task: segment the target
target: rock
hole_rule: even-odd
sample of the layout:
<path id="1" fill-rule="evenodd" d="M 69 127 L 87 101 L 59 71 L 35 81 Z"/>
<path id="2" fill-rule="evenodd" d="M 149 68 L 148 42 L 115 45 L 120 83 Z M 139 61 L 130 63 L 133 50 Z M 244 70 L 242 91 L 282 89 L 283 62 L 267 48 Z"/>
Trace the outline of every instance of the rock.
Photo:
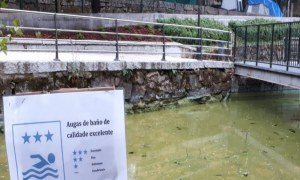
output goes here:
<path id="1" fill-rule="evenodd" d="M 98 87 L 109 87 L 114 86 L 114 78 L 111 76 L 106 77 L 102 75 L 98 76 L 97 79 L 96 77 L 94 81 L 93 79 L 91 84 L 93 88 Z"/>
<path id="2" fill-rule="evenodd" d="M 245 172 L 244 174 L 243 172 L 243 176 L 247 177 L 249 174 L 249 172 Z"/>
<path id="3" fill-rule="evenodd" d="M 135 102 L 140 101 L 144 97 L 146 89 L 145 86 L 141 85 L 134 85 L 132 89 L 131 98 L 130 97 L 130 102 Z"/>
<path id="4" fill-rule="evenodd" d="M 115 84 L 115 86 L 119 86 L 120 82 L 120 78 L 118 77 L 116 77 L 114 82 Z"/>
<path id="5" fill-rule="evenodd" d="M 189 75 L 189 81 L 191 88 L 191 89 L 195 89 L 199 87 L 199 83 L 198 79 L 196 75 Z"/>
<path id="6" fill-rule="evenodd" d="M 130 83 L 123 83 L 123 87 L 125 91 L 125 99 L 130 99 L 131 97 L 132 88 L 132 84 Z"/>
<path id="7" fill-rule="evenodd" d="M 147 81 L 149 82 L 153 81 L 154 82 L 158 82 L 158 79 L 159 75 L 158 71 L 154 71 L 156 72 L 151 72 L 147 74 Z"/>
<path id="8" fill-rule="evenodd" d="M 141 72 L 137 71 L 138 72 L 134 73 L 134 78 L 133 82 L 136 83 L 140 84 L 140 85 L 144 84 L 145 79 L 145 75 Z"/>

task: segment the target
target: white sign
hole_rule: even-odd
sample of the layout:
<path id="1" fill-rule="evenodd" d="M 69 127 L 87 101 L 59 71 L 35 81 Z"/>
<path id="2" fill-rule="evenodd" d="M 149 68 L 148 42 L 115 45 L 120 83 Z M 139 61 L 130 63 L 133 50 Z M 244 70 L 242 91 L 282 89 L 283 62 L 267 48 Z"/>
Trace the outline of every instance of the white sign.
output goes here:
<path id="1" fill-rule="evenodd" d="M 127 171 L 126 148 L 124 106 L 124 99 L 123 90 L 117 90 L 113 91 L 104 91 L 84 92 L 53 94 L 16 96 L 4 97 L 4 106 L 5 134 L 9 164 L 9 168 L 11 180 L 120 180 L 127 180 Z"/>

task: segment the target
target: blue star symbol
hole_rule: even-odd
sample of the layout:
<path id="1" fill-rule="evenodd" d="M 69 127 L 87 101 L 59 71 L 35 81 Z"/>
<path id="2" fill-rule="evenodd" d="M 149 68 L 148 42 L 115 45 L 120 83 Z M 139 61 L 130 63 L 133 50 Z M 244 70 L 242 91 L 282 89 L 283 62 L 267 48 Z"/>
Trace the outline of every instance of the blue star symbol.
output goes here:
<path id="1" fill-rule="evenodd" d="M 79 155 L 83 154 L 82 153 L 82 151 L 79 151 Z"/>
<path id="2" fill-rule="evenodd" d="M 80 156 L 79 161 L 82 161 L 83 158 L 82 159 Z"/>
<path id="3" fill-rule="evenodd" d="M 48 132 L 49 133 L 44 135 L 47 137 L 47 141 L 46 142 L 49 140 L 53 141 L 52 140 L 52 138 L 53 134 L 50 134 L 49 130 Z"/>
<path id="4" fill-rule="evenodd" d="M 26 142 L 30 143 L 29 140 L 29 138 L 32 136 L 28 136 L 27 133 L 26 131 L 25 136 L 22 136 L 22 137 L 24 140 L 24 145 Z"/>
<path id="5" fill-rule="evenodd" d="M 35 142 L 40 141 L 41 143 L 41 140 L 40 139 L 42 135 L 39 135 L 37 131 L 36 135 L 35 136 L 34 134 Z"/>
<path id="6" fill-rule="evenodd" d="M 74 162 L 77 162 L 77 158 L 74 158 Z"/>
<path id="7" fill-rule="evenodd" d="M 78 165 L 77 166 L 75 163 L 74 168 L 77 169 Z"/>
<path id="8" fill-rule="evenodd" d="M 85 149 L 84 154 L 87 154 L 87 151 Z"/>
<path id="9" fill-rule="evenodd" d="M 74 149 L 73 155 L 76 155 L 76 151 Z"/>

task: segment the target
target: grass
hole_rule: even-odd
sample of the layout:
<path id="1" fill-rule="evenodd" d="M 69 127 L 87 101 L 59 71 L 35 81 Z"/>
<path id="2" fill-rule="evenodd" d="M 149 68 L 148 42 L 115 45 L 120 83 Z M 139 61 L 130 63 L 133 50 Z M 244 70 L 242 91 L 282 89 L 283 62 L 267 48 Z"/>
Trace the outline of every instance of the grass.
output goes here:
<path id="1" fill-rule="evenodd" d="M 100 39 L 107 39 L 107 36 L 105 34 L 101 34 L 100 37 Z"/>
<path id="2" fill-rule="evenodd" d="M 142 28 L 142 24 L 137 24 L 137 28 L 140 29 Z"/>
<path id="3" fill-rule="evenodd" d="M 141 40 L 141 36 L 136 36 L 135 39 L 137 40 Z"/>
<path id="4" fill-rule="evenodd" d="M 104 30 L 103 26 L 99 25 L 100 26 L 97 26 L 98 31 L 104 31 Z"/>
<path id="5" fill-rule="evenodd" d="M 80 33 L 78 34 L 77 35 L 77 39 L 83 39 L 85 37 Z"/>
<path id="6" fill-rule="evenodd" d="M 130 29 L 131 31 L 131 27 L 129 26 L 125 26 L 125 29 L 129 31 Z"/>
<path id="7" fill-rule="evenodd" d="M 41 38 L 41 32 L 39 31 L 35 33 L 36 38 Z"/>
<path id="8" fill-rule="evenodd" d="M 150 30 L 150 34 L 153 35 L 155 33 L 155 29 L 151 28 L 152 29 L 148 29 Z"/>
<path id="9" fill-rule="evenodd" d="M 122 40 L 125 40 L 126 38 L 125 34 L 124 36 L 123 34 L 121 37 Z"/>

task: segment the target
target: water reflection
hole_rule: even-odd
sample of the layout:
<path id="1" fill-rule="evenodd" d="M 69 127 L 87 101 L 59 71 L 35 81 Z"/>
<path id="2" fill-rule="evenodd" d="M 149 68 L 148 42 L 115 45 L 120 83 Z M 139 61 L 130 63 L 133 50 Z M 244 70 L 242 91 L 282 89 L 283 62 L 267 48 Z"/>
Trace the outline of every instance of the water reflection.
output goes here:
<path id="1" fill-rule="evenodd" d="M 133 154 L 128 154 L 128 159 L 130 179 L 213 179 L 217 178 L 228 179 L 241 179 L 247 177 L 251 179 L 297 179 L 299 176 L 299 169 L 300 165 L 299 156 L 300 151 L 299 144 L 300 138 L 298 134 L 299 124 L 299 92 L 294 93 L 268 93 L 245 95 L 240 95 L 232 98 L 230 102 L 191 106 L 170 110 L 127 116 L 127 150 Z M 132 171 L 130 167 L 135 167 Z"/>

